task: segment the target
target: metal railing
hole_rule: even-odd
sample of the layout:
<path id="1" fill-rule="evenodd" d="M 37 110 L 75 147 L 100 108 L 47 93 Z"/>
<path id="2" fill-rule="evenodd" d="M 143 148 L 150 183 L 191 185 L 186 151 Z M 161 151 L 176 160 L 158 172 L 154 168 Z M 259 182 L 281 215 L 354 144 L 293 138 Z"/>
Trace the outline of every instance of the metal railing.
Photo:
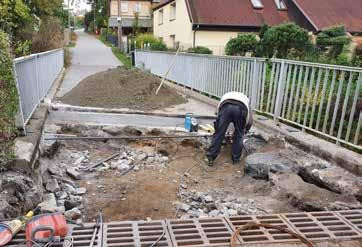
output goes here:
<path id="1" fill-rule="evenodd" d="M 311 132 L 323 137 L 361 150 L 360 130 L 362 122 L 362 68 L 340 66 L 279 59 L 268 60 L 261 58 L 203 55 L 180 53 L 175 60 L 175 64 L 166 79 L 206 94 L 219 98 L 228 91 L 241 91 L 250 98 L 251 105 L 255 111 L 271 116 L 276 122 L 281 121 Z M 175 53 L 148 51 L 136 51 L 135 60 L 137 67 L 142 67 L 159 76 L 164 76 L 174 58 Z"/>
<path id="2" fill-rule="evenodd" d="M 24 128 L 24 126 L 29 120 L 39 103 L 44 99 L 52 85 L 64 66 L 64 53 L 63 49 L 54 50 L 14 59 L 14 67 L 17 85 L 19 93 L 21 122 L 17 124 Z"/>

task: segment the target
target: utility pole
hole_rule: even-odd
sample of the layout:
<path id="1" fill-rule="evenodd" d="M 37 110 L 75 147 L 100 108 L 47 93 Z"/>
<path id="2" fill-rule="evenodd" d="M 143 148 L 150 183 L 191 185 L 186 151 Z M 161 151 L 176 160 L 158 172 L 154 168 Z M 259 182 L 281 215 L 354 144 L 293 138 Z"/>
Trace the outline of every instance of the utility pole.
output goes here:
<path id="1" fill-rule="evenodd" d="M 94 13 L 93 12 L 94 16 L 94 33 L 96 33 L 96 0 L 94 0 L 94 7 L 93 11 Z"/>
<path id="2" fill-rule="evenodd" d="M 68 0 L 68 45 L 71 39 L 71 35 L 70 22 L 70 0 Z"/>

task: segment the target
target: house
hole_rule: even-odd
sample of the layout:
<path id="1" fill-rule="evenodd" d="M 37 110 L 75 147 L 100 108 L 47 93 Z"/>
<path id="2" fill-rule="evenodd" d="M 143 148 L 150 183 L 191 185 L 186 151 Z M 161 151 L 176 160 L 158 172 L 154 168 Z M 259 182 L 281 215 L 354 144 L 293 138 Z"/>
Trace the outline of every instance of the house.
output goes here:
<path id="1" fill-rule="evenodd" d="M 184 49 L 197 46 L 205 46 L 211 49 L 214 54 L 223 54 L 226 43 L 232 38 L 236 37 L 240 33 L 258 32 L 263 24 L 276 25 L 288 22 L 294 22 L 313 32 L 318 32 L 328 27 L 339 24 L 344 24 L 349 32 L 355 33 L 362 32 L 362 7 L 361 0 L 286 0 L 163 0 L 153 8 L 153 27 L 154 35 L 163 39 L 168 47 L 175 48 L 179 46 Z"/>
<path id="2" fill-rule="evenodd" d="M 117 29 L 121 26 L 120 34 L 122 37 L 123 43 L 126 44 L 127 42 L 127 36 L 132 33 L 136 17 L 138 14 L 138 25 L 141 32 L 151 32 L 153 24 L 152 19 L 152 0 L 110 0 L 110 15 L 108 25 L 109 27 Z"/>

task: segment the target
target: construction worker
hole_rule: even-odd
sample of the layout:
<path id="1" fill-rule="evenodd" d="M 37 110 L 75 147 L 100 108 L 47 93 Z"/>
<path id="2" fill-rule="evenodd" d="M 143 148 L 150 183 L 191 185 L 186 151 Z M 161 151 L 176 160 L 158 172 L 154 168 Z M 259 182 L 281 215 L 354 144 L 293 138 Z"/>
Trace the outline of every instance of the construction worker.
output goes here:
<path id="1" fill-rule="evenodd" d="M 249 106 L 249 98 L 242 93 L 238 92 L 229 92 L 224 95 L 219 103 L 217 110 L 217 118 L 214 124 L 215 130 L 210 147 L 208 148 L 207 155 L 208 165 L 212 166 L 214 163 L 214 161 L 220 152 L 222 143 L 229 125 L 231 123 L 233 123 L 235 131 L 234 132 L 232 148 L 232 160 L 233 164 L 237 164 L 240 160 L 242 152 L 243 145 L 242 141 L 244 133 L 245 134 L 249 131 L 252 125 L 252 112 Z"/>

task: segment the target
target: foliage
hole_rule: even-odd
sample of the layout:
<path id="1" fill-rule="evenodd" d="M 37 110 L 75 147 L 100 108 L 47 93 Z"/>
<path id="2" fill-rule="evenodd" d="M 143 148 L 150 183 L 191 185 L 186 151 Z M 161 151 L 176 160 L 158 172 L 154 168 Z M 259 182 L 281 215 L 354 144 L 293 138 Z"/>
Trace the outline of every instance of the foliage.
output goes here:
<path id="1" fill-rule="evenodd" d="M 300 57 L 306 54 L 306 52 L 310 49 L 311 45 L 308 34 L 307 30 L 300 27 L 293 23 L 285 23 L 267 29 L 264 34 L 262 39 L 260 40 L 260 44 L 258 48 L 258 55 L 270 57 L 275 56 L 279 58 L 285 58 L 288 54 L 292 54 L 296 57 Z"/>
<path id="2" fill-rule="evenodd" d="M 195 47 L 190 48 L 186 51 L 189 53 L 207 54 L 211 54 L 213 53 L 212 50 L 209 49 L 209 48 L 202 46 L 197 46 Z"/>
<path id="3" fill-rule="evenodd" d="M 11 142 L 14 137 L 16 129 L 15 126 L 15 118 L 18 108 L 18 97 L 17 90 L 14 78 L 13 69 L 13 58 L 10 53 L 10 48 L 8 35 L 0 31 L 0 167 L 3 167 L 11 158 Z"/>
<path id="4" fill-rule="evenodd" d="M 136 48 L 143 48 L 147 46 L 148 45 L 151 50 L 156 50 L 163 51 L 167 50 L 167 46 L 166 45 L 161 39 L 157 38 L 151 34 L 147 33 L 143 33 L 136 36 L 135 40 L 136 44 Z"/>
<path id="5" fill-rule="evenodd" d="M 259 32 L 259 37 L 261 40 L 264 36 L 266 32 L 270 27 L 269 25 L 265 24 L 263 24 Z"/>
<path id="6" fill-rule="evenodd" d="M 31 48 L 32 44 L 31 40 L 26 40 L 24 41 L 19 41 L 16 45 L 15 51 L 15 55 L 18 57 L 21 56 L 25 56 L 30 55 L 31 51 Z"/>
<path id="7" fill-rule="evenodd" d="M 329 47 L 329 51 L 328 54 L 332 59 L 336 58 L 342 53 L 343 49 L 344 46 L 349 44 L 350 42 L 350 38 L 346 36 L 346 32 L 344 26 L 336 26 L 325 30 L 318 34 L 316 42 L 318 46 L 320 46 L 322 50 L 326 51 Z"/>
<path id="8" fill-rule="evenodd" d="M 0 3 L 0 29 L 3 30 L 9 34 L 12 34 L 15 29 L 20 29 L 23 27 L 25 27 L 27 22 L 31 20 L 31 16 L 30 9 L 22 0 L 1 0 Z"/>
<path id="9" fill-rule="evenodd" d="M 163 41 L 159 40 L 157 42 L 153 43 L 151 43 L 149 49 L 150 47 L 150 50 L 162 51 L 166 51 L 167 50 L 167 46 L 166 45 Z"/>
<path id="10" fill-rule="evenodd" d="M 228 55 L 239 55 L 244 56 L 248 52 L 252 52 L 253 54 L 258 43 L 258 42 L 255 35 L 251 34 L 246 34 L 242 35 L 239 35 L 235 38 L 230 39 L 226 45 L 225 52 Z"/>
<path id="11" fill-rule="evenodd" d="M 91 10 L 85 14 L 84 25 L 85 25 L 85 29 L 89 32 L 94 32 L 99 29 L 103 27 L 107 27 L 108 25 L 109 9 L 109 0 L 89 0 L 87 1 L 91 6 Z M 94 19 L 95 21 L 95 27 L 94 24 Z"/>
<path id="12" fill-rule="evenodd" d="M 58 19 L 54 17 L 46 17 L 42 22 L 40 26 L 39 30 L 33 39 L 32 51 L 36 53 L 63 47 L 64 40 L 63 31 L 59 19 Z"/>
<path id="13" fill-rule="evenodd" d="M 61 9 L 63 4 L 63 0 L 24 0 L 25 4 L 30 8 L 32 14 L 36 15 L 37 16 L 42 19 L 45 16 L 53 16 L 56 14 L 57 10 Z"/>
<path id="14" fill-rule="evenodd" d="M 124 66 L 128 68 L 132 67 L 132 65 L 131 61 L 127 55 L 122 52 L 116 47 L 111 47 L 112 51 L 117 58 L 121 61 Z"/>

